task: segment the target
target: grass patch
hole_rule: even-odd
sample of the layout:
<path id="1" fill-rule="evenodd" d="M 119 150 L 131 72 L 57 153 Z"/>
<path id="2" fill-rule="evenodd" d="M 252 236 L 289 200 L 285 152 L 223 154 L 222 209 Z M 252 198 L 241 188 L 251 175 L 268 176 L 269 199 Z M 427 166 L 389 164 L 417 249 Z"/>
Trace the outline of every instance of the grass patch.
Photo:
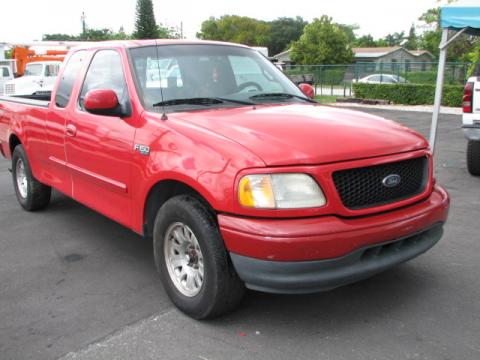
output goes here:
<path id="1" fill-rule="evenodd" d="M 335 103 L 338 96 L 324 95 L 316 95 L 314 99 L 318 102 L 322 104 L 331 103 Z"/>

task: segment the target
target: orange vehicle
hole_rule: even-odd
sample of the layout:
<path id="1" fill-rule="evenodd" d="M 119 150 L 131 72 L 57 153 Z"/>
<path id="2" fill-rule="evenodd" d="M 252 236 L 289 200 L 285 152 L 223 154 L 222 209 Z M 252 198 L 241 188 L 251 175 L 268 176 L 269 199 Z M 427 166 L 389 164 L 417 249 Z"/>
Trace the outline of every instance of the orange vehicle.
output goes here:
<path id="1" fill-rule="evenodd" d="M 13 48 L 12 54 L 12 58 L 16 61 L 16 69 L 15 76 L 18 77 L 24 75 L 26 65 L 31 62 L 48 61 L 63 61 L 65 56 L 68 52 L 68 50 L 47 50 L 40 54 L 33 50 L 27 47 L 21 46 L 17 46 Z"/>

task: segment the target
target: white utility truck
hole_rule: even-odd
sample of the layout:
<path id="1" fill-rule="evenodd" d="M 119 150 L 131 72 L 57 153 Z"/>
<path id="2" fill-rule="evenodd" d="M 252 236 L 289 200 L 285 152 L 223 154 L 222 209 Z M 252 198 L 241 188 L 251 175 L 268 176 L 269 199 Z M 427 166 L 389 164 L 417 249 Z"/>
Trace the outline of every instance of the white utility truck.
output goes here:
<path id="1" fill-rule="evenodd" d="M 0 95 L 3 95 L 4 93 L 4 87 L 5 83 L 13 79 L 14 78 L 13 75 L 11 68 L 8 66 L 0 65 Z"/>
<path id="2" fill-rule="evenodd" d="M 4 95 L 11 96 L 44 96 L 51 93 L 57 75 L 62 61 L 41 61 L 37 62 L 33 62 L 26 65 L 24 76 L 6 82 L 4 86 Z"/>
<path id="3" fill-rule="evenodd" d="M 470 174 L 480 176 L 480 76 L 474 76 L 469 78 L 466 84 L 462 103 L 463 111 L 463 129 L 465 137 L 468 141 L 467 152 L 467 167 Z"/>

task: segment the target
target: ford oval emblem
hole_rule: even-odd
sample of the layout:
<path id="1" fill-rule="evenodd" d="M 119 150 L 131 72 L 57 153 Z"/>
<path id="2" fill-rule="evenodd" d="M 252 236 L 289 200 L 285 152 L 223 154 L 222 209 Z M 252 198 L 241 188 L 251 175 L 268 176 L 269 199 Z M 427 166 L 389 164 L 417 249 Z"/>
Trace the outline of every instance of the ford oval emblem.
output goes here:
<path id="1" fill-rule="evenodd" d="M 391 188 L 399 185 L 401 181 L 401 176 L 397 174 L 391 174 L 387 176 L 382 180 L 382 184 L 386 187 Z"/>

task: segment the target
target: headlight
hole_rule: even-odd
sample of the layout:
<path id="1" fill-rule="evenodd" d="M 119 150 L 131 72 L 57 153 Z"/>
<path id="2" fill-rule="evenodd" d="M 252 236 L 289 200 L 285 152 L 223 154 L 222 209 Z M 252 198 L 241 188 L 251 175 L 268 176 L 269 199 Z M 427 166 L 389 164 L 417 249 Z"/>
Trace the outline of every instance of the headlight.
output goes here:
<path id="1" fill-rule="evenodd" d="M 264 174 L 248 175 L 241 178 L 239 185 L 239 201 L 242 206 L 255 208 L 278 209 L 290 209 L 303 208 L 320 207 L 326 204 L 325 196 L 319 186 L 312 177 L 306 174 L 298 173 L 290 173 L 286 174 Z"/>

